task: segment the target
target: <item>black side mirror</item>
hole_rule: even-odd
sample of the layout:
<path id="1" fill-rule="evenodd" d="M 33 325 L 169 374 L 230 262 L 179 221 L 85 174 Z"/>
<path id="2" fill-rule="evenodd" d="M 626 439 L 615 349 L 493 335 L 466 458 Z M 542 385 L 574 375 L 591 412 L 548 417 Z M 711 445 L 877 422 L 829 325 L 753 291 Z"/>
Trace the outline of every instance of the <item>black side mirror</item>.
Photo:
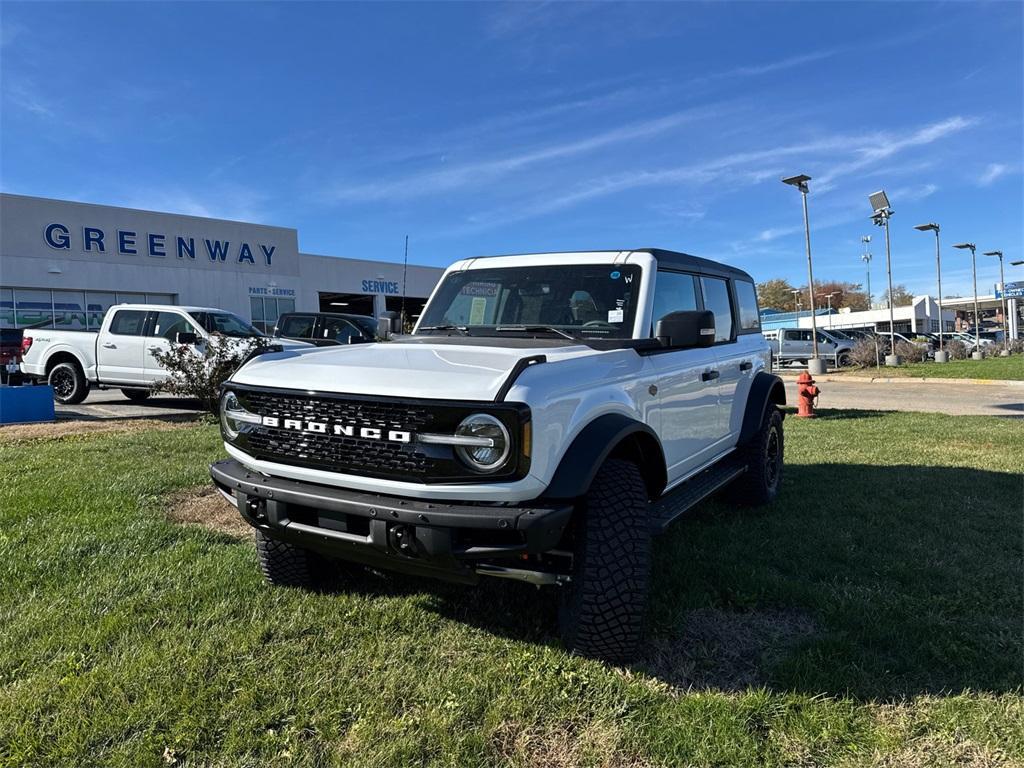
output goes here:
<path id="1" fill-rule="evenodd" d="M 182 345 L 193 345 L 198 343 L 198 337 L 196 333 L 192 332 L 178 332 L 176 335 L 176 343 Z"/>
<path id="2" fill-rule="evenodd" d="M 655 335 L 660 344 L 667 348 L 679 349 L 714 346 L 715 340 L 715 324 L 713 311 L 677 311 L 664 316 L 657 323 L 655 329 Z"/>

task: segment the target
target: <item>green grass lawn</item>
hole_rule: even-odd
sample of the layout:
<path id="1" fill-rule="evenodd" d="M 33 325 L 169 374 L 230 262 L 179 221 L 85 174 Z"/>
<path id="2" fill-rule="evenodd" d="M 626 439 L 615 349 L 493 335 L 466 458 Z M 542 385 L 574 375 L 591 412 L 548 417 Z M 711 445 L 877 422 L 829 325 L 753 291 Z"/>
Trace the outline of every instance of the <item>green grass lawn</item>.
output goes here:
<path id="1" fill-rule="evenodd" d="M 845 375 L 883 377 L 955 378 L 969 378 L 993 380 L 1024 380 L 1024 356 L 1017 354 L 1009 357 L 990 357 L 979 361 L 970 359 L 962 360 L 951 360 L 944 364 L 940 364 L 932 362 L 906 363 L 902 366 L 891 368 L 883 366 L 879 368 L 873 366 L 841 373 Z M 838 372 L 832 371 L 830 375 Z"/>
<path id="2" fill-rule="evenodd" d="M 315 594 L 263 584 L 251 542 L 166 522 L 161 500 L 176 490 L 207 482 L 206 464 L 222 454 L 215 427 L 202 425 L 166 431 L 17 442 L 0 438 L 0 766 L 524 765 L 561 766 L 1019 765 L 1024 759 L 1021 467 L 1024 424 L 993 418 L 826 410 L 818 421 L 787 418 L 787 468 L 781 498 L 766 512 L 737 512 L 715 501 L 675 527 L 658 543 L 647 658 L 628 669 L 568 656 L 553 635 L 553 595 L 513 582 L 487 581 L 475 589 L 369 575 L 334 591 Z"/>

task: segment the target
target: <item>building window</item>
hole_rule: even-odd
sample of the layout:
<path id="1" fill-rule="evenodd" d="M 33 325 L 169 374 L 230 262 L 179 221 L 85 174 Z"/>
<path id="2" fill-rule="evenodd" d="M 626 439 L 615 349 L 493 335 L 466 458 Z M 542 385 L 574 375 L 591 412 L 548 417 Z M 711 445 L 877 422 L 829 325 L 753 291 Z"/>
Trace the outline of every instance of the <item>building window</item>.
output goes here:
<path id="1" fill-rule="evenodd" d="M 293 298 L 255 297 L 250 297 L 251 320 L 253 325 L 263 333 L 272 334 L 280 315 L 295 311 L 295 302 Z"/>
<path id="2" fill-rule="evenodd" d="M 22 328 L 26 327 L 51 328 L 66 330 L 95 330 L 99 328 L 107 309 L 115 304 L 126 303 L 155 304 L 176 304 L 175 294 L 153 293 L 129 293 L 94 291 L 37 289 L 0 287 L 0 326 Z"/>

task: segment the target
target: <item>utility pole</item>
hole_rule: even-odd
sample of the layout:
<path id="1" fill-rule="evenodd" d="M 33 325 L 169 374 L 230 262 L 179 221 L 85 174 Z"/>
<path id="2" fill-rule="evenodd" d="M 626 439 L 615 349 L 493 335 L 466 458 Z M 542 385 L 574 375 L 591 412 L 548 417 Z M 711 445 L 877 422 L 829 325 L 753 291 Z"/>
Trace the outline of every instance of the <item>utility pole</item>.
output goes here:
<path id="1" fill-rule="evenodd" d="M 405 239 L 402 290 L 402 298 L 400 311 L 401 319 L 402 332 L 405 333 L 406 315 L 406 297 L 407 291 L 406 287 L 407 281 L 408 247 L 409 238 L 406 234 Z"/>
<path id="2" fill-rule="evenodd" d="M 868 310 L 872 309 L 872 296 L 870 278 L 870 263 L 872 259 L 870 249 L 871 235 L 866 235 L 861 237 L 861 241 L 865 252 L 861 256 L 861 260 L 865 262 L 866 266 L 866 287 L 868 298 Z"/>

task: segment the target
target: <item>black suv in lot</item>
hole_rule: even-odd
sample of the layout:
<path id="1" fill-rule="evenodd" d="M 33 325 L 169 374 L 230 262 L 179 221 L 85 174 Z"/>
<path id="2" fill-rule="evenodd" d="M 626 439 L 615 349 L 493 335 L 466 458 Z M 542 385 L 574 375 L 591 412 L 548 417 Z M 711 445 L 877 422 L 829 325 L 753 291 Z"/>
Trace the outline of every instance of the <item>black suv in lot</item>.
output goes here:
<path id="1" fill-rule="evenodd" d="M 274 330 L 273 337 L 306 341 L 319 346 L 328 346 L 372 342 L 376 340 L 376 324 L 373 318 L 360 315 L 336 313 L 312 313 L 296 312 L 281 315 Z"/>

